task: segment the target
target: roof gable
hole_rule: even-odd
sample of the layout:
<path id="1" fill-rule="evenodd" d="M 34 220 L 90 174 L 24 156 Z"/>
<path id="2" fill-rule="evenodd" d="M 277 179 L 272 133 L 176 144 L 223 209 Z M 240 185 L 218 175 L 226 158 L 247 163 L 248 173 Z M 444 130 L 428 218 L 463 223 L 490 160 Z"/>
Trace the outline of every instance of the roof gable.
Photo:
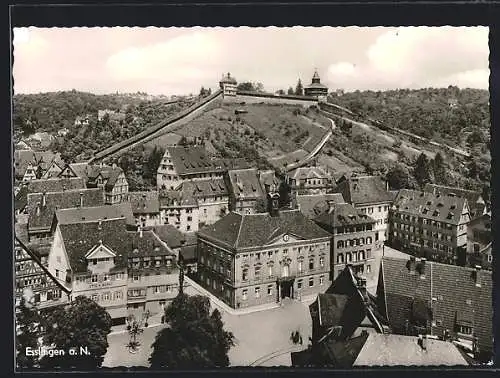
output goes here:
<path id="1" fill-rule="evenodd" d="M 99 244 L 95 246 L 85 255 L 86 259 L 93 259 L 104 258 L 115 257 L 116 255 L 111 249 L 100 243 Z"/>

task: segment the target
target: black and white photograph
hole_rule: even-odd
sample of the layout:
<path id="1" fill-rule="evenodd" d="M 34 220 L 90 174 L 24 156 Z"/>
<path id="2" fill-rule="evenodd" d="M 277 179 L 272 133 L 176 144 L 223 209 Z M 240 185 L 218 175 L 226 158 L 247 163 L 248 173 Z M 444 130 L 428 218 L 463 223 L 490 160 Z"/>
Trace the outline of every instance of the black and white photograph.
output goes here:
<path id="1" fill-rule="evenodd" d="M 176 369 L 181 370 L 252 367 L 323 368 L 344 369 L 403 366 L 465 368 L 493 365 L 491 160 L 488 26 L 353 27 L 32 27 L 12 28 L 12 123 L 14 235 L 13 256 L 15 371 L 94 371 L 106 368 Z"/>

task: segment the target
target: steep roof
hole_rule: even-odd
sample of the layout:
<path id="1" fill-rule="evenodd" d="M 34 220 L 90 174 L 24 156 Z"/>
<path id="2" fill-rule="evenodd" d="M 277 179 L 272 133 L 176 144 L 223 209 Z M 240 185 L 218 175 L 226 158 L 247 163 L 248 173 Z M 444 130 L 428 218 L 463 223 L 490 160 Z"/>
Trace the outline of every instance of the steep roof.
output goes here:
<path id="1" fill-rule="evenodd" d="M 36 166 L 42 165 L 47 166 L 54 160 L 60 161 L 60 154 L 56 154 L 52 152 L 39 151 L 27 150 L 15 150 L 14 153 L 14 166 L 16 177 L 23 177 L 29 164 Z"/>
<path id="2" fill-rule="evenodd" d="M 88 207 L 81 207 L 57 210 L 56 213 L 57 222 L 60 224 L 70 224 L 102 221 L 110 219 L 125 219 L 127 226 L 135 226 L 135 221 L 130 204 L 126 202 L 112 205 L 103 205 Z"/>
<path id="3" fill-rule="evenodd" d="M 349 177 L 343 176 L 337 183 L 337 187 L 333 190 L 338 193 L 342 193 L 344 198 L 347 202 L 352 203 L 356 206 L 361 204 L 382 203 L 389 203 L 393 201 L 393 195 L 386 189 L 386 185 L 380 177 L 376 176 L 353 176 Z"/>
<path id="4" fill-rule="evenodd" d="M 28 201 L 28 194 L 32 193 L 55 192 L 76 189 L 85 189 L 85 182 L 80 178 L 52 178 L 48 179 L 42 179 L 32 180 L 23 185 L 15 197 L 15 210 L 21 210 L 26 206 Z"/>
<path id="5" fill-rule="evenodd" d="M 127 195 L 127 201 L 131 203 L 132 211 L 135 214 L 144 214 L 159 213 L 160 209 L 160 205 L 158 193 L 157 191 L 143 191 L 139 192 L 129 192 Z"/>
<path id="6" fill-rule="evenodd" d="M 468 210 L 468 204 L 466 199 L 461 197 L 455 197 L 406 189 L 401 189 L 393 204 L 396 210 L 409 214 L 447 223 L 457 225 L 460 223 L 462 212 L 465 206 Z"/>
<path id="7" fill-rule="evenodd" d="M 262 189 L 257 169 L 255 168 L 249 168 L 251 169 L 233 170 L 229 170 L 227 175 L 229 180 L 230 187 L 230 191 L 234 194 L 236 198 L 251 199 L 256 199 L 264 197 L 264 192 Z"/>
<path id="8" fill-rule="evenodd" d="M 265 171 L 260 171 L 259 174 L 259 179 L 261 183 L 261 184 L 265 189 L 265 186 L 270 186 L 274 185 L 278 186 L 279 185 L 279 181 L 277 178 L 274 170 L 267 170 Z"/>
<path id="9" fill-rule="evenodd" d="M 106 182 L 105 186 L 106 190 L 111 190 L 114 186 L 118 178 L 123 172 L 121 168 L 117 166 L 107 166 L 93 165 L 88 167 L 86 173 L 89 181 L 93 181 L 97 180 L 98 176 L 101 176 Z"/>
<path id="10" fill-rule="evenodd" d="M 170 225 L 159 225 L 153 227 L 153 232 L 164 242 L 171 248 L 178 248 L 182 246 L 185 239 L 184 235 L 174 226 L 169 224 Z"/>
<path id="11" fill-rule="evenodd" d="M 155 256 L 174 255 L 172 251 L 162 243 L 160 241 L 152 231 L 142 231 L 142 236 L 140 232 L 127 232 L 130 246 L 130 251 L 127 257 L 151 256 Z"/>
<path id="12" fill-rule="evenodd" d="M 484 201 L 482 198 L 481 193 L 464 189 L 445 186 L 434 184 L 425 184 L 424 191 L 435 194 L 440 194 L 446 196 L 452 196 L 459 197 L 467 199 L 468 204 L 471 212 L 471 216 L 480 216 L 484 208 Z"/>
<path id="13" fill-rule="evenodd" d="M 62 224 L 59 225 L 65 249 L 70 261 L 71 270 L 76 273 L 87 271 L 87 262 L 85 256 L 89 251 L 97 246 L 101 243 L 112 250 L 116 255 L 115 262 L 115 268 L 123 268 L 127 267 L 127 255 L 130 249 L 130 242 L 129 235 L 126 229 L 125 218 L 119 219 L 112 219 L 97 221 Z"/>
<path id="14" fill-rule="evenodd" d="M 223 168 L 216 165 L 213 159 L 209 157 L 204 147 L 196 146 L 185 147 L 183 146 L 171 146 L 166 148 L 166 152 L 169 153 L 176 172 L 180 175 L 209 172 L 221 172 Z"/>
<path id="15" fill-rule="evenodd" d="M 202 179 L 200 180 L 192 180 L 184 181 L 181 185 L 182 197 L 183 201 L 191 198 L 195 199 L 200 198 L 218 196 L 228 196 L 228 190 L 224 179 Z"/>
<path id="16" fill-rule="evenodd" d="M 306 240 L 330 237 L 331 235 L 306 217 L 299 210 L 292 210 L 288 211 L 281 211 L 279 216 L 274 217 L 267 213 L 242 215 L 232 212 L 214 224 L 207 226 L 198 232 L 198 237 L 204 237 L 232 248 L 236 249 L 263 246 L 273 241 L 273 239 L 283 234 L 290 234 Z"/>
<path id="17" fill-rule="evenodd" d="M 431 339 L 426 339 L 426 347 L 425 351 L 418 343 L 418 337 L 389 334 L 382 334 L 370 333 L 354 363 L 354 366 L 435 366 L 444 365 L 448 366 L 465 365 L 469 365 L 456 346 L 450 342 Z"/>
<path id="18" fill-rule="evenodd" d="M 341 193 L 332 193 L 330 194 L 325 194 L 303 195 L 297 195 L 296 198 L 297 202 L 300 207 L 300 211 L 308 218 L 313 219 L 320 215 L 322 212 L 326 211 L 329 207 L 328 203 L 345 203 Z"/>
<path id="19" fill-rule="evenodd" d="M 98 188 L 94 189 L 81 189 L 53 192 L 49 192 L 45 194 L 45 207 L 43 204 L 43 193 L 34 193 L 28 195 L 28 209 L 29 213 L 28 228 L 31 231 L 35 229 L 50 229 L 55 214 L 58 209 L 65 209 L 74 208 L 80 206 L 80 201 L 83 200 L 83 206 L 97 206 L 104 205 L 104 194 L 102 189 Z M 38 210 L 38 203 L 40 206 Z"/>
<path id="20" fill-rule="evenodd" d="M 333 294 L 318 294 L 318 304 L 320 325 L 326 327 L 330 327 L 340 325 L 343 313 L 349 298 L 347 295 Z"/>
<path id="21" fill-rule="evenodd" d="M 295 180 L 301 180 L 311 178 L 330 178 L 329 174 L 323 169 L 320 167 L 301 167 L 293 170 L 288 173 L 289 177 Z"/>
<path id="22" fill-rule="evenodd" d="M 70 162 L 69 167 L 77 177 L 80 177 L 86 180 L 88 179 L 87 175 L 87 171 L 89 164 L 85 162 L 83 163 L 71 163 Z"/>
<path id="23" fill-rule="evenodd" d="M 414 298 L 428 301 L 432 298 L 436 298 L 432 306 L 434 320 L 440 320 L 433 329 L 438 336 L 447 329 L 451 331 L 455 328 L 455 318 L 458 312 L 466 312 L 474 322 L 474 331 L 478 338 L 479 348 L 491 351 L 492 345 L 492 324 L 493 320 L 492 299 L 492 273 L 484 270 L 477 272 L 479 288 L 474 280 L 475 270 L 470 268 L 444 264 L 429 261 L 425 262 L 425 275 L 421 276 L 407 267 L 408 260 L 388 257 L 383 257 L 381 263 L 382 285 L 385 303 L 385 308 L 379 309 L 386 314 L 392 329 L 403 329 L 406 319 L 410 318 Z"/>
<path id="24" fill-rule="evenodd" d="M 374 224 L 376 221 L 366 214 L 355 208 L 351 205 L 347 203 L 331 203 L 325 211 L 315 218 L 315 221 L 319 224 L 323 225 L 331 229 L 332 228 L 349 226 L 367 224 Z"/>

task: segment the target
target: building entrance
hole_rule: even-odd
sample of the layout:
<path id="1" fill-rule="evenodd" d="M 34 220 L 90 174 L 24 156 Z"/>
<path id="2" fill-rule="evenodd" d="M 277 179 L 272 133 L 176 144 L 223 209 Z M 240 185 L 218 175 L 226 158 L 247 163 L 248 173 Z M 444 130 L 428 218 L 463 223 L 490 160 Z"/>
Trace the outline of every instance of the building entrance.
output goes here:
<path id="1" fill-rule="evenodd" d="M 287 297 L 292 298 L 293 298 L 293 286 L 294 280 L 292 279 L 286 279 L 288 280 L 283 280 L 279 282 L 280 299 L 283 299 Z"/>

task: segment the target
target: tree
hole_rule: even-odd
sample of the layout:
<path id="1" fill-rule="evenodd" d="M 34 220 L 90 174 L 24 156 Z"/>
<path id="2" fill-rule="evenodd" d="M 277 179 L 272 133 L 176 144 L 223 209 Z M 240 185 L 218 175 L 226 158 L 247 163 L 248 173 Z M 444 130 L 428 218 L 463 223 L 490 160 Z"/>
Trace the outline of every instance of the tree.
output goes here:
<path id="1" fill-rule="evenodd" d="M 426 184 L 432 181 L 431 174 L 431 167 L 429 161 L 427 157 L 424 153 L 421 153 L 414 164 L 413 175 L 418 185 L 422 187 Z"/>
<path id="2" fill-rule="evenodd" d="M 165 368 L 206 368 L 225 367 L 229 366 L 229 359 L 227 353 L 234 344 L 234 337 L 232 333 L 224 330 L 224 326 L 220 312 L 216 308 L 210 315 L 210 301 L 208 297 L 198 295 L 190 296 L 180 293 L 165 310 L 165 321 L 169 326 L 159 331 L 152 346 L 153 351 L 149 359 L 152 369 Z"/>
<path id="3" fill-rule="evenodd" d="M 279 95 L 285 95 L 286 92 L 282 89 L 279 89 L 276 93 Z"/>
<path id="4" fill-rule="evenodd" d="M 414 187 L 414 184 L 410 173 L 408 169 L 403 165 L 397 162 L 394 166 L 389 169 L 386 175 L 386 179 L 389 184 L 389 188 L 392 190 L 406 189 L 410 189 Z"/>
<path id="5" fill-rule="evenodd" d="M 268 209 L 267 208 L 267 203 L 266 199 L 262 198 L 260 198 L 256 201 L 255 208 L 256 213 L 266 213 Z"/>
<path id="6" fill-rule="evenodd" d="M 144 171 L 143 175 L 145 179 L 149 179 L 151 180 L 155 178 L 159 166 L 165 152 L 161 147 L 155 146 L 153 150 L 150 154 L 146 162 L 144 167 Z"/>
<path id="7" fill-rule="evenodd" d="M 55 309 L 48 316 L 45 323 L 51 325 L 47 329 L 43 339 L 44 345 L 53 345 L 57 348 L 66 351 L 65 355 L 61 356 L 46 357 L 42 358 L 41 363 L 43 367 L 53 368 L 57 367 L 65 369 L 93 370 L 101 366 L 108 347 L 107 336 L 111 330 L 111 318 L 106 310 L 90 299 L 83 296 L 78 296 L 69 305 Z M 86 348 L 87 353 L 78 353 L 74 356 L 69 353 L 70 349 L 78 348 L 77 351 L 80 352 L 80 348 Z"/>
<path id="8" fill-rule="evenodd" d="M 26 350 L 28 348 L 37 349 L 39 345 L 40 329 L 40 320 L 38 312 L 33 307 L 26 299 L 24 295 L 23 295 L 16 311 L 16 365 L 18 369 L 31 369 L 37 365 L 38 361 L 38 357 L 27 355 Z"/>
<path id="9" fill-rule="evenodd" d="M 295 95 L 303 95 L 304 93 L 303 85 L 302 84 L 300 79 L 298 79 L 298 81 L 295 91 Z"/>
<path id="10" fill-rule="evenodd" d="M 288 95 L 294 95 L 294 89 L 291 87 L 290 86 L 287 92 Z"/>
<path id="11" fill-rule="evenodd" d="M 243 82 L 238 84 L 237 89 L 239 91 L 254 91 L 261 92 L 265 89 L 264 88 L 262 83 L 260 83 Z"/>
<path id="12" fill-rule="evenodd" d="M 438 152 L 434 158 L 432 162 L 432 167 L 434 175 L 435 182 L 442 185 L 447 184 L 447 178 L 446 176 L 447 174 L 444 160 L 441 154 Z"/>

